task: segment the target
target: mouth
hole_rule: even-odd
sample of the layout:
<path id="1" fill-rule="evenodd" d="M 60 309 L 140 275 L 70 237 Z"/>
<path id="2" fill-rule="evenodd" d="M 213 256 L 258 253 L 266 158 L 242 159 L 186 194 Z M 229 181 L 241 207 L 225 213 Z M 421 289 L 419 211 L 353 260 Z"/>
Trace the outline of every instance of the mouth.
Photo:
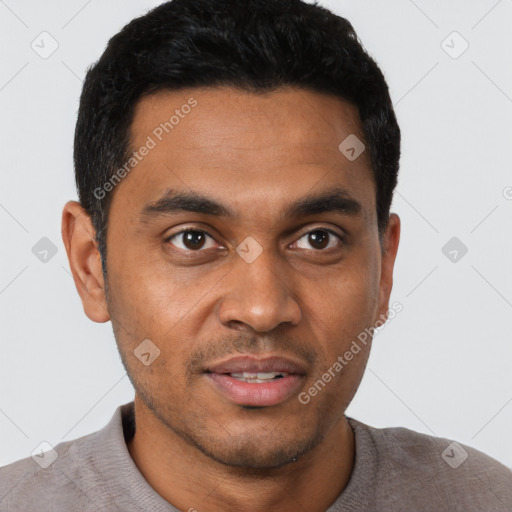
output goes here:
<path id="1" fill-rule="evenodd" d="M 255 383 L 267 383 L 274 380 L 283 378 L 289 375 L 289 373 L 283 372 L 261 372 L 257 373 L 244 372 L 240 373 L 231 373 L 227 375 L 242 382 Z"/>
<path id="2" fill-rule="evenodd" d="M 286 358 L 278 357 L 271 357 L 260 359 L 253 357 L 244 356 L 230 359 L 210 366 L 205 370 L 204 374 L 215 390 L 235 405 L 261 407 L 278 405 L 289 399 L 297 393 L 305 378 L 306 373 L 304 365 Z"/>

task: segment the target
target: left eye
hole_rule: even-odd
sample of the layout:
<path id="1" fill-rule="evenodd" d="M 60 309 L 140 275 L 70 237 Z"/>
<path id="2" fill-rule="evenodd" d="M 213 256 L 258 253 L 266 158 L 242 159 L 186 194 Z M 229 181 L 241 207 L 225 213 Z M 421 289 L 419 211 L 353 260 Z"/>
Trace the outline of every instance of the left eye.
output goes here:
<path id="1" fill-rule="evenodd" d="M 328 249 L 336 246 L 336 242 L 335 237 L 338 241 L 338 244 L 343 241 L 340 235 L 339 235 L 333 231 L 326 229 L 315 229 L 303 235 L 296 243 L 300 248 L 306 249 L 321 250 Z M 307 244 L 308 244 L 312 247 L 305 247 L 304 242 L 300 242 L 305 239 Z"/>
<path id="2" fill-rule="evenodd" d="M 211 241 L 215 240 L 210 235 L 203 231 L 197 230 L 184 230 L 169 237 L 166 241 L 179 248 L 184 250 L 197 251 L 203 249 L 208 249 L 216 245 L 211 245 Z M 181 246 L 175 242 L 173 242 L 174 239 L 181 240 Z M 210 246 L 207 245 L 207 240 L 210 239 Z"/>

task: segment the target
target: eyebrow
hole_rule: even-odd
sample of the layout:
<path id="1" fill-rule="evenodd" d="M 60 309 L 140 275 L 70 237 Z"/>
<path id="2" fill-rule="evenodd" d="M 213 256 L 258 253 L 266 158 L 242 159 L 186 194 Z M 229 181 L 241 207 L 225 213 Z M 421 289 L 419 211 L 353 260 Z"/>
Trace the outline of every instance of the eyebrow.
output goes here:
<path id="1" fill-rule="evenodd" d="M 228 206 L 201 194 L 194 192 L 168 190 L 164 196 L 153 202 L 147 203 L 143 208 L 140 214 L 140 222 L 147 222 L 153 218 L 184 212 L 188 212 L 232 219 L 237 217 L 236 213 Z M 288 206 L 283 214 L 283 218 L 292 217 L 299 217 L 332 212 L 356 217 L 366 213 L 364 207 L 343 188 L 335 187 L 316 194 L 307 195 Z"/>

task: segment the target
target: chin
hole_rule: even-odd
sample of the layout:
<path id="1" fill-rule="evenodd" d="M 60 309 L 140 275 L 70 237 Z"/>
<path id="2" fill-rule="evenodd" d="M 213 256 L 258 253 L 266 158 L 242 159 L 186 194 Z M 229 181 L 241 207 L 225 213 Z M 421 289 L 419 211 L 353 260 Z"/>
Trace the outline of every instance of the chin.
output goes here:
<path id="1" fill-rule="evenodd" d="M 322 439 L 321 435 L 304 436 L 304 432 L 301 432 L 301 438 L 290 434 L 284 436 L 277 428 L 264 436 L 252 434 L 245 434 L 238 437 L 227 437 L 222 440 L 216 440 L 194 439 L 193 443 L 203 454 L 223 465 L 250 470 L 269 470 L 279 468 L 296 461 L 315 447 Z"/>

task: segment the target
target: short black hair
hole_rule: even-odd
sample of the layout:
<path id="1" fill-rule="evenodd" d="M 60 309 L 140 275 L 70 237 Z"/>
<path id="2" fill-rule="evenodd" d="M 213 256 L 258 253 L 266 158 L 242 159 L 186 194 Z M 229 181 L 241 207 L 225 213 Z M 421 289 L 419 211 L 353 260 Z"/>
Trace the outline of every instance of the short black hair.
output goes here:
<path id="1" fill-rule="evenodd" d="M 164 3 L 128 23 L 119 33 L 112 37 L 100 59 L 88 69 L 81 95 L 74 141 L 74 161 L 76 181 L 80 203 L 92 219 L 103 267 L 106 274 L 106 236 L 111 195 L 102 188 L 130 158 L 130 130 L 136 105 L 142 97 L 164 90 L 176 90 L 193 87 L 233 86 L 254 93 L 272 91 L 280 87 L 293 86 L 336 96 L 354 105 L 358 111 L 376 185 L 376 202 L 379 236 L 384 232 L 388 222 L 393 193 L 397 181 L 400 153 L 400 132 L 385 79 L 377 64 L 366 52 L 349 21 L 318 5 L 295 0 L 173 0 Z"/>

